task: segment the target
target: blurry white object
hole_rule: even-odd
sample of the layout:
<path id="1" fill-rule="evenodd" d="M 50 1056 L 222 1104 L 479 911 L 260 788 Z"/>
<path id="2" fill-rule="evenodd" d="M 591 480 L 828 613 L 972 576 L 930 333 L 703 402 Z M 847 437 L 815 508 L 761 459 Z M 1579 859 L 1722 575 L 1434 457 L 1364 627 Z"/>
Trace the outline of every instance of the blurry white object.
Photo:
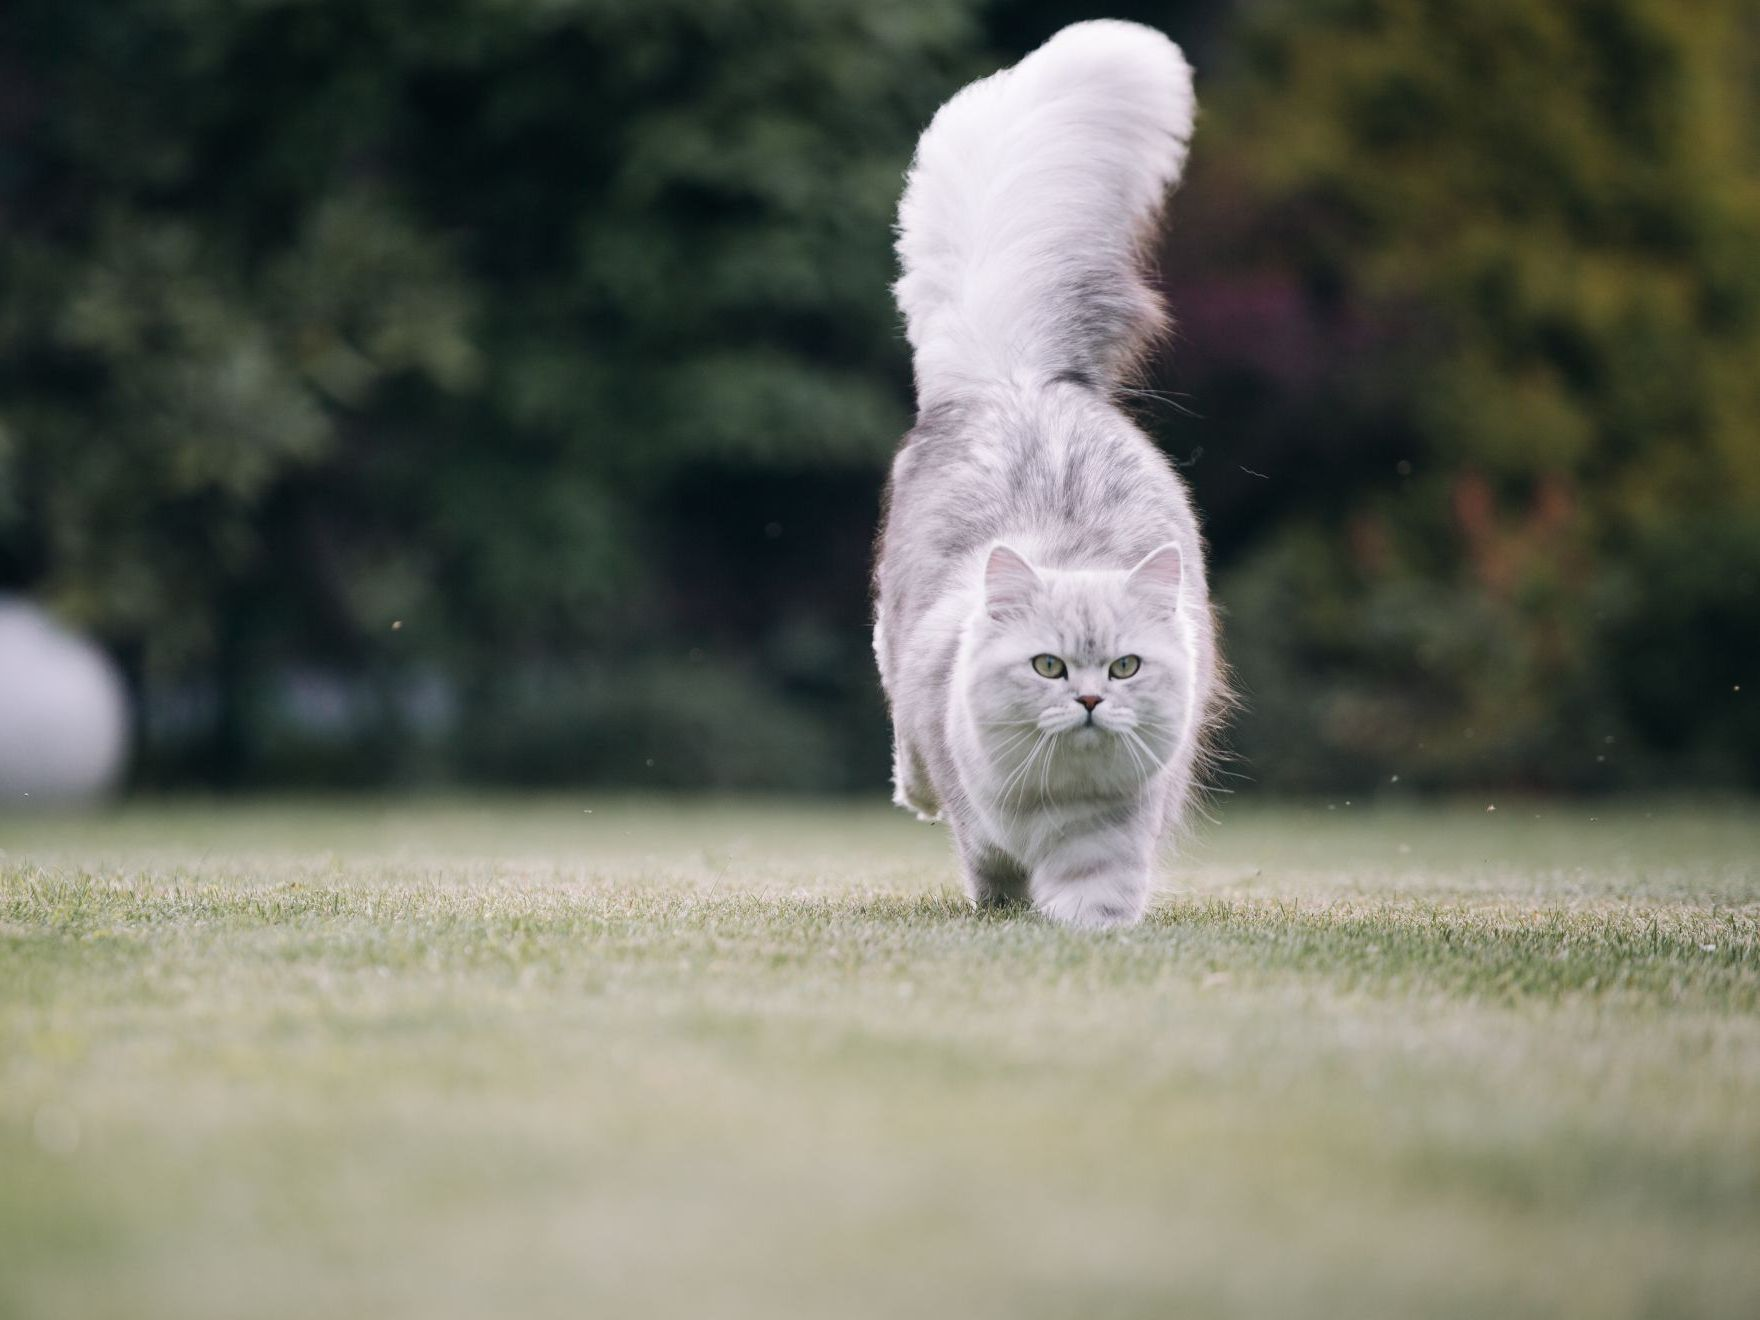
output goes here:
<path id="1" fill-rule="evenodd" d="M 40 609 L 16 599 L 0 598 L 0 803 L 65 802 L 89 799 L 111 787 L 122 769 L 128 741 L 127 697 L 118 670 L 97 647 L 60 627 Z"/>

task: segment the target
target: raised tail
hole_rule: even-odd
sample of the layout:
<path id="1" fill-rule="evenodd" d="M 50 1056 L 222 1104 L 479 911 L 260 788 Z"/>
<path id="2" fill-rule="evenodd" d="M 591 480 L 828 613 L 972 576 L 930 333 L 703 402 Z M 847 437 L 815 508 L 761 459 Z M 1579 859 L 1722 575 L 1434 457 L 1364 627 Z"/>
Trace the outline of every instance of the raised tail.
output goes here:
<path id="1" fill-rule="evenodd" d="M 1106 20 L 1069 25 L 1018 64 L 965 87 L 942 107 L 921 137 L 899 210 L 897 249 L 903 270 L 894 288 L 912 346 L 920 407 L 995 385 L 1075 377 L 1105 388 L 1119 382 L 1165 323 L 1165 308 L 1143 273 L 1144 247 L 1153 234 L 1165 195 L 1182 170 L 1195 111 L 1189 67 L 1178 47 L 1163 35 L 1139 24 Z"/>

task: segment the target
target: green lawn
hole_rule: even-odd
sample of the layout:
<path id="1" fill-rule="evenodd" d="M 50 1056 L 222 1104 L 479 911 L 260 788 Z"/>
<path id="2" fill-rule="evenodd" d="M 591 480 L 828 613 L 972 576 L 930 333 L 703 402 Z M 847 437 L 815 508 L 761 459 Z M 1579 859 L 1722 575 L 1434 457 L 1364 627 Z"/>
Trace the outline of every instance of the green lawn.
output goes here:
<path id="1" fill-rule="evenodd" d="M 1760 809 L 1474 804 L 1451 810 L 1229 808 L 1177 864 L 1146 925 L 1128 933 L 1072 934 L 1024 914 L 974 916 L 956 896 L 943 834 L 876 807 L 638 803 L 572 800 L 140 807 L 98 818 L 0 819 L 0 1314 L 37 1317 L 456 1316 L 1727 1316 L 1760 1316 Z"/>

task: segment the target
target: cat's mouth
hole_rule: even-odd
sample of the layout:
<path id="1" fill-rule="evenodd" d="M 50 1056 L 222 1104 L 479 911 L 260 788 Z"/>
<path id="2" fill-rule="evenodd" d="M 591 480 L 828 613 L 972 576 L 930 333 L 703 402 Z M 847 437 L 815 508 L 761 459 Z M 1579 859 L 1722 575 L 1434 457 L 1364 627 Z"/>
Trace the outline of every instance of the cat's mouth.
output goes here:
<path id="1" fill-rule="evenodd" d="M 1063 735 L 1083 738 L 1086 741 L 1092 741 L 1102 735 L 1112 735 L 1115 731 L 1106 725 L 1097 722 L 1093 714 L 1089 712 L 1086 716 L 1065 724 L 1057 731 Z"/>
<path id="2" fill-rule="evenodd" d="M 1056 737 L 1070 739 L 1086 745 L 1119 737 L 1122 732 L 1134 727 L 1128 720 L 1122 723 L 1106 718 L 1106 711 L 1085 711 L 1080 714 L 1059 712 L 1054 716 L 1050 716 L 1039 726 L 1041 730 Z"/>

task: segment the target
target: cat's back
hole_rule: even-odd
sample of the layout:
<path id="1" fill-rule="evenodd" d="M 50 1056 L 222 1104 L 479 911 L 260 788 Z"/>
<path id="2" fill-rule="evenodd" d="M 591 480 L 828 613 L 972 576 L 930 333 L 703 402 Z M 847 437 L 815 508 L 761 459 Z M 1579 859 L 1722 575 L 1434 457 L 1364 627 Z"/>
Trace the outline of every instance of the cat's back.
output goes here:
<path id="1" fill-rule="evenodd" d="M 1075 382 L 1057 382 L 1048 387 L 949 405 L 923 416 L 894 459 L 879 565 L 883 603 L 889 587 L 901 588 L 917 609 L 925 609 L 969 567 L 974 557 L 1000 539 L 1027 548 L 1048 567 L 1127 568 L 1157 546 L 1197 533 L 1186 489 L 1163 455 L 1121 411 L 1090 389 Z"/>

